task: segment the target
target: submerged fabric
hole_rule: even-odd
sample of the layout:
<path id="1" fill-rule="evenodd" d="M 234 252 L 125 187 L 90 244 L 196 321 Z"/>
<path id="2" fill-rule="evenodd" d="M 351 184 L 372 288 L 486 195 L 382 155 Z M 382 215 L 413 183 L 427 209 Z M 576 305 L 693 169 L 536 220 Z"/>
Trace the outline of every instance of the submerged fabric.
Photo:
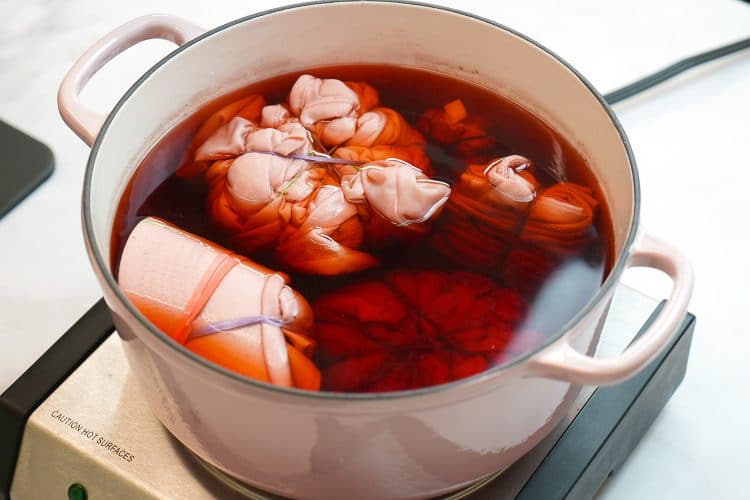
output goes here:
<path id="1" fill-rule="evenodd" d="M 128 297 L 150 321 L 179 343 L 219 365 L 254 379 L 282 386 L 319 390 L 321 382 L 320 372 L 310 359 L 315 346 L 311 336 L 312 316 L 310 307 L 304 298 L 286 284 L 286 278 L 198 236 L 188 233 L 160 219 L 146 218 L 135 227 L 128 239 L 121 259 L 118 279 L 120 286 Z M 208 334 L 205 327 L 248 315 L 274 319 L 221 330 Z M 198 335 L 194 334 L 195 330 L 204 330 Z"/>
<path id="2" fill-rule="evenodd" d="M 333 391 L 392 391 L 418 388 L 447 382 L 469 376 L 514 357 L 538 340 L 532 335 L 514 336 L 519 322 L 525 315 L 526 305 L 515 290 L 499 287 L 493 280 L 478 274 L 463 272 L 399 270 L 387 273 L 383 279 L 362 282 L 334 291 L 314 303 L 315 326 L 321 354 L 325 358 L 324 385 Z"/>
<path id="3" fill-rule="evenodd" d="M 383 236 L 383 220 L 390 223 L 389 233 L 425 232 L 430 220 L 440 212 L 450 193 L 449 184 L 429 178 L 429 160 L 424 152 L 425 138 L 395 110 L 379 106 L 377 91 L 364 82 L 346 82 L 303 75 L 293 85 L 286 103 L 267 105 L 261 97 L 246 98 L 223 108 L 207 121 L 189 147 L 178 174 L 185 177 L 202 175 L 210 187 L 208 205 L 214 223 L 226 232 L 232 245 L 245 253 L 272 252 L 279 263 L 289 269 L 313 274 L 334 275 L 360 270 L 377 265 L 378 259 L 365 248 L 377 248 L 380 238 L 369 237 L 368 226 L 378 226 L 378 236 Z M 325 162 L 330 156 L 349 162 Z"/>
<path id="4" fill-rule="evenodd" d="M 240 253 L 270 263 L 274 268 L 316 275 L 343 275 L 378 266 L 389 245 L 417 241 L 465 271 L 393 269 L 392 261 L 383 275 L 337 289 L 316 300 L 313 314 L 305 299 L 292 289 L 283 275 L 160 220 L 148 218 L 137 225 L 129 237 L 120 265 L 120 286 L 147 317 L 178 342 L 215 363 L 252 378 L 281 386 L 342 391 L 386 391 L 418 388 L 467 377 L 530 350 L 539 342 L 538 332 L 522 330 L 529 295 L 566 255 L 575 255 L 593 240 L 599 205 L 590 188 L 561 180 L 543 185 L 542 174 L 531 159 L 518 155 L 497 156 L 498 145 L 480 116 L 470 114 L 460 99 L 424 112 L 413 127 L 398 111 L 382 105 L 377 89 L 366 83 L 299 76 L 285 102 L 269 103 L 261 96 L 252 95 L 226 105 L 203 122 L 186 150 L 176 175 L 199 180 L 208 187 L 206 206 L 214 225 L 222 231 L 227 244 Z M 426 148 L 429 144 L 445 149 L 457 165 L 453 185 L 435 178 Z"/>

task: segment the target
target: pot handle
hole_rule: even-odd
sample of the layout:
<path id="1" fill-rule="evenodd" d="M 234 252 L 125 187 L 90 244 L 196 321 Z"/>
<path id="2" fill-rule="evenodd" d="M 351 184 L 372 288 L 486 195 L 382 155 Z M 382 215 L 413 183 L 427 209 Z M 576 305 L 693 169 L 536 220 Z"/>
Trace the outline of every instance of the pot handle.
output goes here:
<path id="1" fill-rule="evenodd" d="M 669 275 L 673 283 L 670 295 L 659 314 L 645 332 L 622 353 L 616 357 L 600 359 L 580 353 L 572 347 L 567 336 L 545 349 L 531 361 L 532 371 L 535 375 L 562 380 L 580 385 L 606 385 L 621 381 L 635 374 L 662 351 L 684 318 L 692 292 L 694 276 L 692 268 L 687 259 L 671 246 L 645 233 L 634 246 L 628 267 L 650 267 L 661 271 Z"/>
<path id="2" fill-rule="evenodd" d="M 108 62 L 127 49 L 143 41 L 151 39 L 163 39 L 181 45 L 205 32 L 205 30 L 183 19 L 171 15 L 155 14 L 140 17 L 132 20 L 115 29 L 90 47 L 76 62 L 67 73 L 60 86 L 57 99 L 59 111 L 64 121 L 87 145 L 91 146 L 107 116 L 89 109 L 80 100 L 80 92 L 94 74 Z"/>

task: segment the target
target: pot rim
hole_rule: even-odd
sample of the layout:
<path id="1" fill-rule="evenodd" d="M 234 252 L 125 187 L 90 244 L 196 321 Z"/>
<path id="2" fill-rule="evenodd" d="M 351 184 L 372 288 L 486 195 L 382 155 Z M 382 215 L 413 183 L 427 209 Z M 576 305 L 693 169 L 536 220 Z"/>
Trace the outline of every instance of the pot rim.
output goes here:
<path id="1" fill-rule="evenodd" d="M 614 287 L 626 267 L 639 228 L 641 199 L 639 176 L 633 152 L 622 125 L 605 99 L 586 78 L 565 60 L 537 41 L 515 30 L 493 20 L 457 9 L 411 0 L 315 0 L 270 9 L 239 18 L 209 30 L 175 49 L 149 68 L 123 95 L 106 118 L 92 146 L 85 170 L 82 198 L 82 216 L 86 246 L 107 286 L 129 313 L 133 315 L 154 337 L 182 355 L 210 370 L 253 388 L 269 391 L 282 395 L 307 399 L 350 401 L 365 401 L 388 400 L 433 394 L 484 381 L 521 364 L 560 339 L 583 320 L 606 296 Z M 483 22 L 512 34 L 531 44 L 554 59 L 575 75 L 578 79 L 599 102 L 615 128 L 625 149 L 632 177 L 633 191 L 632 222 L 621 253 L 615 262 L 607 277 L 593 297 L 556 333 L 535 349 L 518 357 L 507 363 L 493 367 L 472 376 L 446 383 L 418 389 L 373 393 L 356 393 L 325 391 L 312 391 L 278 386 L 249 378 L 229 370 L 194 353 L 175 341 L 155 326 L 126 298 L 98 249 L 91 219 L 90 201 L 94 166 L 102 140 L 115 116 L 131 96 L 159 68 L 178 54 L 204 39 L 233 26 L 271 14 L 299 8 L 340 3 L 366 3 L 404 5 L 439 10 L 459 15 Z"/>

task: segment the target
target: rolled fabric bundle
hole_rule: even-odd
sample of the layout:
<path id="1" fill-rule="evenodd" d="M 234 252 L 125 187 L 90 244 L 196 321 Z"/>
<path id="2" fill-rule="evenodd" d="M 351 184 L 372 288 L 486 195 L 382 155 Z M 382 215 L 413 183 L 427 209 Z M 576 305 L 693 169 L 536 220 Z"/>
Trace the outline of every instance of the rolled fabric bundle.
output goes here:
<path id="1" fill-rule="evenodd" d="M 492 365 L 505 361 L 523 351 L 534 338 L 515 336 L 515 330 L 524 317 L 526 306 L 515 290 L 500 287 L 492 280 L 479 274 L 463 272 L 397 270 L 388 272 L 383 279 L 360 282 L 334 291 L 318 299 L 314 305 L 315 321 L 315 335 L 318 340 L 325 384 L 330 390 L 375 392 L 411 389 L 448 382 L 480 372 Z"/>
<path id="2" fill-rule="evenodd" d="M 318 390 L 321 382 L 320 372 L 310 359 L 316 343 L 310 336 L 312 313 L 309 305 L 303 297 L 287 285 L 285 277 L 204 239 L 180 229 L 160 219 L 146 218 L 138 223 L 129 236 L 120 259 L 118 282 L 125 294 L 148 319 L 173 339 L 190 350 L 223 367 L 251 378 L 281 386 Z"/>

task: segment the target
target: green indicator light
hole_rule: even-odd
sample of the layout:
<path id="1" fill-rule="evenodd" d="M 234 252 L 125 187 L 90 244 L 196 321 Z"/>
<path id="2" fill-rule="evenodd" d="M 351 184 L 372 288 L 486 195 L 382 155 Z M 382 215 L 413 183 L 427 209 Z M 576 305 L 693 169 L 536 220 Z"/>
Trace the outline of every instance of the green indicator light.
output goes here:
<path id="1" fill-rule="evenodd" d="M 74 483 L 69 486 L 67 493 L 69 500 L 87 500 L 88 496 L 87 491 L 84 486 L 78 483 Z"/>

